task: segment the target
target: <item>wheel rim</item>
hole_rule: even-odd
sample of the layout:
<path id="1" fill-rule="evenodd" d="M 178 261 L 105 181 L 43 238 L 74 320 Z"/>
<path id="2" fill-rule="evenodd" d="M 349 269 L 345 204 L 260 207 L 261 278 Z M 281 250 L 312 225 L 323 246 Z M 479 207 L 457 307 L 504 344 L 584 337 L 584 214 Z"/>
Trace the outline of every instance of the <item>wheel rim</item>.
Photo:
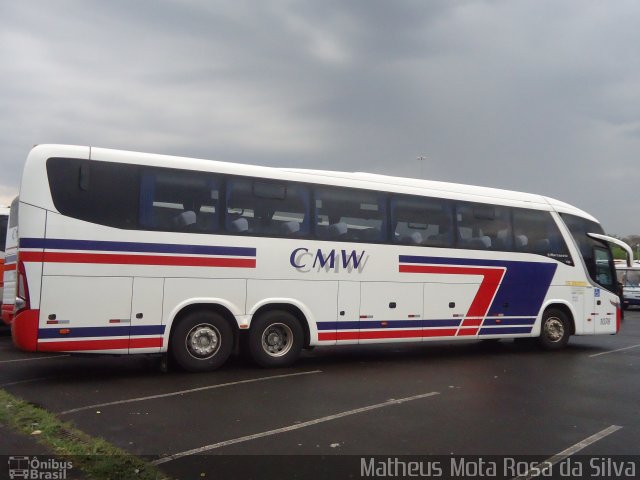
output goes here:
<path id="1" fill-rule="evenodd" d="M 276 323 L 268 326 L 263 332 L 261 341 L 264 352 L 273 357 L 280 357 L 285 355 L 292 349 L 293 333 L 291 329 L 288 325 L 281 323 Z"/>
<path id="2" fill-rule="evenodd" d="M 211 324 L 199 324 L 191 329 L 187 334 L 185 343 L 187 350 L 191 356 L 197 359 L 206 359 L 215 355 L 219 349 L 221 344 L 221 336 L 219 330 Z"/>
<path id="3" fill-rule="evenodd" d="M 564 324 L 559 318 L 555 317 L 550 317 L 545 323 L 544 328 L 544 332 L 545 336 L 550 342 L 555 343 L 560 341 L 564 337 L 565 331 Z"/>

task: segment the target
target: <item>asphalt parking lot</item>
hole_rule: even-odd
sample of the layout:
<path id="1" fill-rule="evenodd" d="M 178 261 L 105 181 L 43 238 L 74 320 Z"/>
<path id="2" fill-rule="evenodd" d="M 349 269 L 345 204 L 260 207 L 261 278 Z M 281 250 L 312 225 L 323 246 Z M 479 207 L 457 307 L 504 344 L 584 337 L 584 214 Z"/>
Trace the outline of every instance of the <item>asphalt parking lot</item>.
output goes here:
<path id="1" fill-rule="evenodd" d="M 157 360 L 145 357 L 95 357 L 23 353 L 15 350 L 7 333 L 0 337 L 0 388 L 57 414 L 91 435 L 98 436 L 131 453 L 143 456 L 174 477 L 185 478 L 186 472 L 206 473 L 217 460 L 228 463 L 243 463 L 241 455 L 280 459 L 277 466 L 283 479 L 298 459 L 334 458 L 338 456 L 449 455 L 537 455 L 545 458 L 580 447 L 579 455 L 640 455 L 640 376 L 640 311 L 628 311 L 618 336 L 573 337 L 565 351 L 545 352 L 533 345 L 504 341 L 497 343 L 470 342 L 324 348 L 306 352 L 293 369 L 264 370 L 236 358 L 215 373 L 191 374 L 177 371 L 161 372 Z M 27 455 L 32 452 L 16 451 L 15 441 L 0 437 L 2 455 Z"/>

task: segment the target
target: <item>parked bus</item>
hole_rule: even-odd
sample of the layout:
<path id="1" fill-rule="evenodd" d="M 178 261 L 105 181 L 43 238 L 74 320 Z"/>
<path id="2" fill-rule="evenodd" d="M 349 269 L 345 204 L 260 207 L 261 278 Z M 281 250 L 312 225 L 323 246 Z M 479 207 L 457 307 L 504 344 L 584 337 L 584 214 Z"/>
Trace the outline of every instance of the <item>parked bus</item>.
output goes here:
<path id="1" fill-rule="evenodd" d="M 9 212 L 9 208 L 0 207 L 0 310 L 3 304 L 2 302 L 4 289 L 4 281 L 5 259 L 5 243 L 7 231 Z"/>
<path id="2" fill-rule="evenodd" d="M 616 266 L 617 277 L 623 289 L 622 300 L 622 307 L 624 311 L 630 306 L 640 306 L 640 264 L 636 262 L 631 266 L 621 264 Z"/>
<path id="3" fill-rule="evenodd" d="M 16 316 L 11 326 L 14 343 L 26 352 L 169 353 L 181 367 L 195 372 L 220 367 L 240 341 L 261 366 L 286 366 L 295 361 L 303 348 L 327 345 L 535 337 L 546 350 L 565 347 L 571 335 L 616 334 L 620 324 L 620 304 L 610 242 L 618 243 L 632 255 L 627 244 L 606 236 L 594 217 L 570 205 L 542 196 L 487 188 L 368 174 L 263 167 L 78 146 L 40 145 L 28 154 L 19 194 Z"/>
<path id="4" fill-rule="evenodd" d="M 5 260 L 2 277 L 4 285 L 2 295 L 2 306 L 0 312 L 2 320 L 5 324 L 10 324 L 13 317 L 14 305 L 16 297 L 16 275 L 18 238 L 17 231 L 17 219 L 18 221 L 17 211 L 19 203 L 18 196 L 12 202 L 10 207 L 7 211 L 8 215 L 6 233 L 3 237 L 5 241 L 4 247 Z"/>

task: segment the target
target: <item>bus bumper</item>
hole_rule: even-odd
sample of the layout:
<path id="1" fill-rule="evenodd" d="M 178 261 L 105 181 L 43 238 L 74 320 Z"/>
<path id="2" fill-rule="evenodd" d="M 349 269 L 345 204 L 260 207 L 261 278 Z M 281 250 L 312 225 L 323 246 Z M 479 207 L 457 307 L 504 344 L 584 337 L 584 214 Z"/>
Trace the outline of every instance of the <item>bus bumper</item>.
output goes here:
<path id="1" fill-rule="evenodd" d="M 16 315 L 11 324 L 11 329 L 13 342 L 16 347 L 24 351 L 36 351 L 37 349 L 38 330 L 39 318 L 39 310 L 23 310 Z"/>

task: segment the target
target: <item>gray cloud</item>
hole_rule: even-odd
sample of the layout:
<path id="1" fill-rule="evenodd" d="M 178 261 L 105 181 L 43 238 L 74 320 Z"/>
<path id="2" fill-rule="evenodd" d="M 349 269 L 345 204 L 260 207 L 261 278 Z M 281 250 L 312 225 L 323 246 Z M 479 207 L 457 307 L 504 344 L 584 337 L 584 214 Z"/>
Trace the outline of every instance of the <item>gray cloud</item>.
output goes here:
<path id="1" fill-rule="evenodd" d="M 640 6 L 636 2 L 532 1 L 515 2 L 329 1 L 322 2 L 190 1 L 91 2 L 72 1 L 3 2 L 0 11 L 0 202 L 15 196 L 25 156 L 32 144 L 50 142 L 94 145 L 268 165 L 364 171 L 418 177 L 421 171 L 415 156 L 426 153 L 425 178 L 541 193 L 567 201 L 596 215 L 610 233 L 626 234 L 639 232 L 634 173 L 640 148 L 640 59 L 635 50 L 640 41 Z"/>

